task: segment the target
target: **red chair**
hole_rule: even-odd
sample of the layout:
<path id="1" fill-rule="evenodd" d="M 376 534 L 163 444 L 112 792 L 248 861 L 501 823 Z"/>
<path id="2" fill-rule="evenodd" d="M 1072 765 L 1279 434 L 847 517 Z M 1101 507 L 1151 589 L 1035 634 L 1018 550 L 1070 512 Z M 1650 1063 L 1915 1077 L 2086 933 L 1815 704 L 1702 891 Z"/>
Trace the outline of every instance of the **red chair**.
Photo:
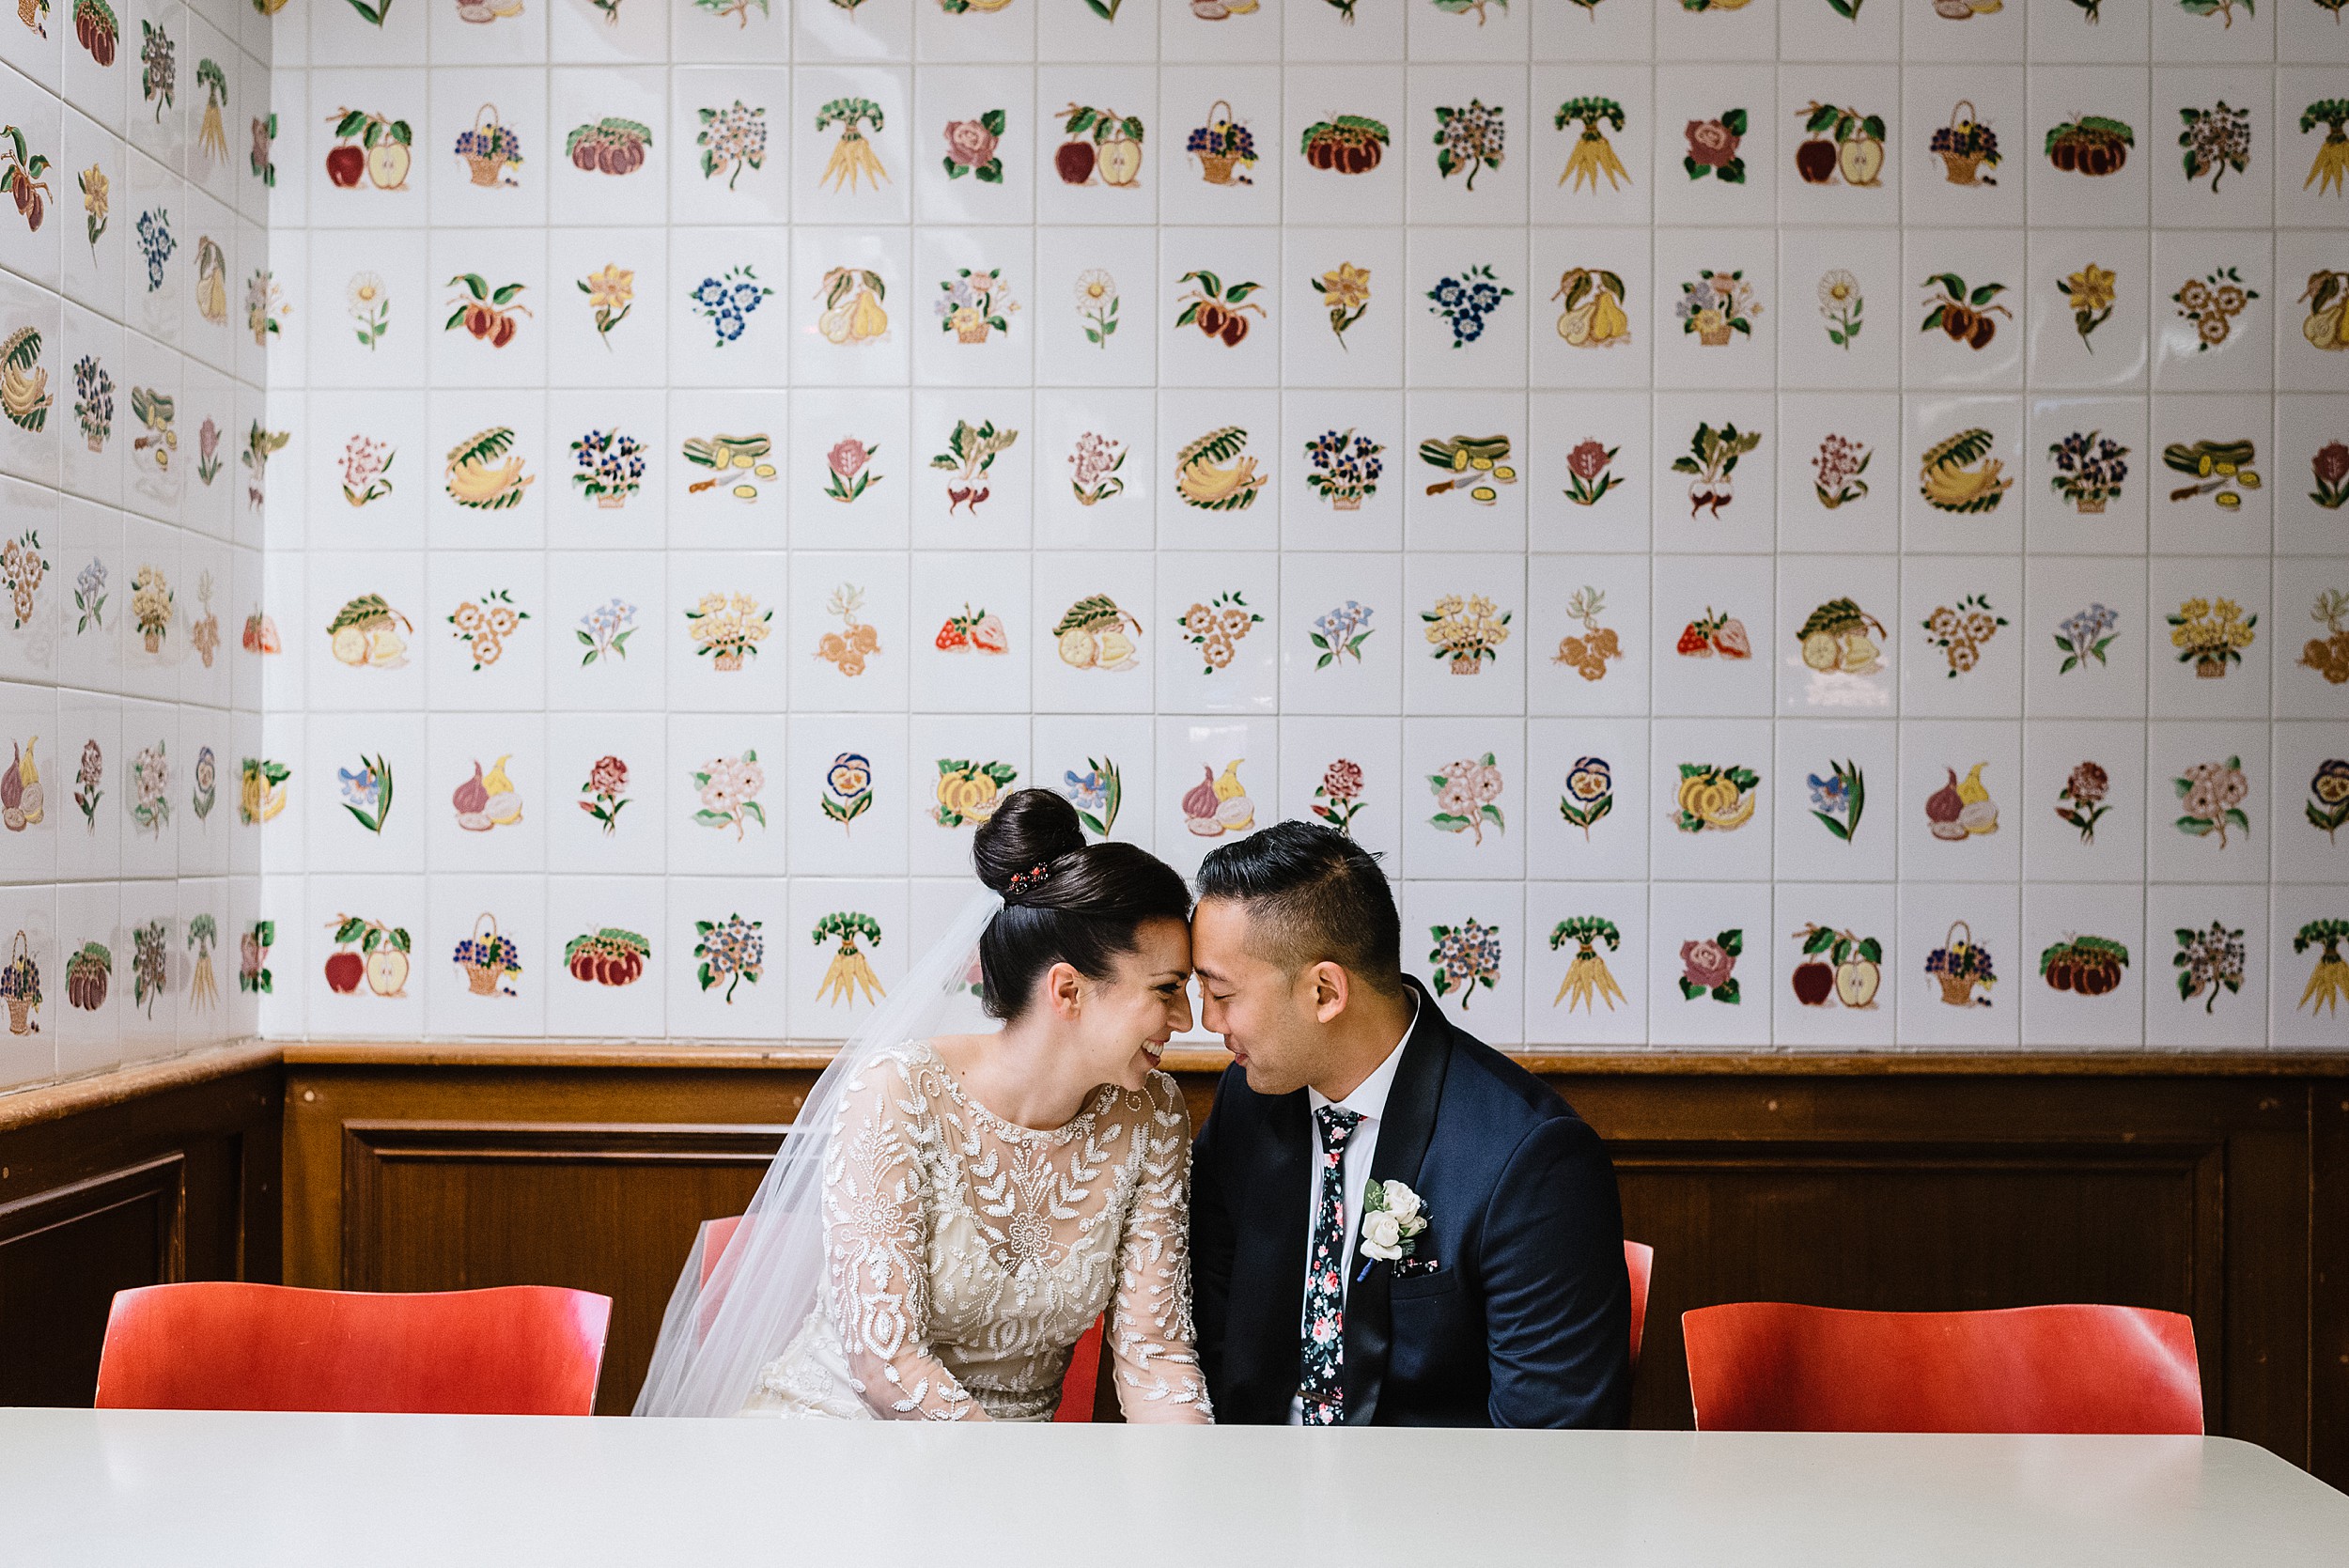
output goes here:
<path id="1" fill-rule="evenodd" d="M 128 1289 L 116 1294 L 103 1343 L 95 1401 L 96 1407 L 490 1414 L 589 1415 L 592 1407 L 612 1304 L 608 1296 L 576 1290 L 524 1286 L 443 1293 L 381 1294 L 301 1289 L 235 1281 L 199 1281 Z"/>
<path id="2" fill-rule="evenodd" d="M 1653 1246 L 1626 1240 L 1624 1244 L 1625 1261 L 1630 1287 L 1630 1316 L 1629 1355 L 1632 1371 L 1636 1374 L 1640 1358 L 1651 1284 L 1654 1252 Z"/>
<path id="3" fill-rule="evenodd" d="M 1092 1422 L 1095 1418 L 1096 1401 L 1107 1358 L 1104 1344 L 1105 1316 L 1089 1327 L 1072 1350 L 1072 1358 L 1064 1380 L 1063 1394 L 1052 1420 L 1056 1422 Z"/>
<path id="4" fill-rule="evenodd" d="M 702 1249 L 699 1282 L 706 1287 L 743 1216 L 733 1216 L 708 1220 L 700 1227 L 697 1239 Z"/>
<path id="5" fill-rule="evenodd" d="M 2191 1319 L 2178 1313 L 2106 1305 L 2056 1305 L 1984 1312 L 1885 1312 L 1837 1310 L 1777 1303 L 1736 1303 L 1686 1312 L 1682 1324 L 1696 1421 L 1699 1430 L 2060 1434 L 2203 1434 L 2202 1403 Z"/>

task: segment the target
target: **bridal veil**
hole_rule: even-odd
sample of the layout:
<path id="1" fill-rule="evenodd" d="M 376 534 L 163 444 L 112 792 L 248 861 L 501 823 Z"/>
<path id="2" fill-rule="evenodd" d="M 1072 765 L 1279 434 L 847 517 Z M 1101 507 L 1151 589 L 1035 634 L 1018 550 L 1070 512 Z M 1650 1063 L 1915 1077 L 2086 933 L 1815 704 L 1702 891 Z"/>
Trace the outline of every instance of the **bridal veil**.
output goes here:
<path id="1" fill-rule="evenodd" d="M 823 1206 L 826 1151 L 845 1092 L 876 1056 L 904 1041 L 932 1036 L 943 1019 L 968 1003 L 978 939 L 1003 902 L 999 894 L 981 890 L 958 911 L 947 932 L 926 951 L 845 1045 L 814 1084 L 742 1219 L 705 1281 L 704 1239 L 695 1239 L 666 1310 L 650 1367 L 633 1413 L 639 1416 L 732 1416 L 740 1413 L 755 1390 L 761 1369 L 781 1354 L 811 1313 L 822 1311 L 828 1278 Z"/>

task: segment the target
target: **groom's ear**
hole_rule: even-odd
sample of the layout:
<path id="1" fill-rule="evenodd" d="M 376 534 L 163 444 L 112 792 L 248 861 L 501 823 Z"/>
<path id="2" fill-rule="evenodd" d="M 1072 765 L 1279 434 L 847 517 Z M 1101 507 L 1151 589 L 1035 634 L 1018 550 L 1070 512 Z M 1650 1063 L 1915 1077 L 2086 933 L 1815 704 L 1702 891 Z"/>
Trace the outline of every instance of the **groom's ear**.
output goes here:
<path id="1" fill-rule="evenodd" d="M 1312 1000 L 1318 1024 L 1328 1025 L 1337 1019 L 1345 1011 L 1350 997 L 1350 978 L 1344 967 L 1334 962 L 1325 960 L 1310 966 L 1306 971 L 1312 989 Z"/>

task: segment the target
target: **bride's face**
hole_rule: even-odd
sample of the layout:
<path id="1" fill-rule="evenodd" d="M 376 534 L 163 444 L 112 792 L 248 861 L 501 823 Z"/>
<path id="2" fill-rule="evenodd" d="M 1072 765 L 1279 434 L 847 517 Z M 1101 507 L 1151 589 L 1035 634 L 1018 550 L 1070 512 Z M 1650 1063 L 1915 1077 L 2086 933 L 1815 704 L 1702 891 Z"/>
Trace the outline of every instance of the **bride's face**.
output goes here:
<path id="1" fill-rule="evenodd" d="M 1170 1037 L 1190 1029 L 1193 1019 L 1187 987 L 1191 967 L 1188 923 L 1171 919 L 1148 922 L 1138 928 L 1135 949 L 1118 956 L 1113 972 L 1102 981 L 1089 982 L 1078 1020 L 1079 1048 L 1098 1067 L 1096 1081 L 1115 1083 L 1131 1092 L 1143 1088 L 1148 1074 L 1156 1069 Z"/>

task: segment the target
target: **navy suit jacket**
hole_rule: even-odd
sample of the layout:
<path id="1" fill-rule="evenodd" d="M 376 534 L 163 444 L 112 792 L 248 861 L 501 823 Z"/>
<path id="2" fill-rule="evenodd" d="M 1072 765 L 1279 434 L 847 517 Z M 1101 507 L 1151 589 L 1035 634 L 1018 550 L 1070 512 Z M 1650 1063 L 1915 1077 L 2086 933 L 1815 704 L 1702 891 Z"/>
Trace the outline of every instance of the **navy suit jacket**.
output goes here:
<path id="1" fill-rule="evenodd" d="M 1422 1196 L 1427 1220 L 1406 1275 L 1355 1249 L 1344 1320 L 1345 1417 L 1347 1424 L 1619 1428 L 1627 1423 L 1629 1302 L 1615 1173 L 1596 1135 L 1556 1093 L 1517 1064 L 1452 1025 L 1424 991 L 1389 1096 L 1369 1175 L 1404 1181 Z M 1254 1094 L 1238 1065 L 1226 1070 L 1192 1154 L 1191 1231 L 1198 1347 L 1219 1423 L 1284 1424 L 1299 1387 L 1308 1222 L 1317 1166 L 1306 1090 L 1277 1097 Z"/>

